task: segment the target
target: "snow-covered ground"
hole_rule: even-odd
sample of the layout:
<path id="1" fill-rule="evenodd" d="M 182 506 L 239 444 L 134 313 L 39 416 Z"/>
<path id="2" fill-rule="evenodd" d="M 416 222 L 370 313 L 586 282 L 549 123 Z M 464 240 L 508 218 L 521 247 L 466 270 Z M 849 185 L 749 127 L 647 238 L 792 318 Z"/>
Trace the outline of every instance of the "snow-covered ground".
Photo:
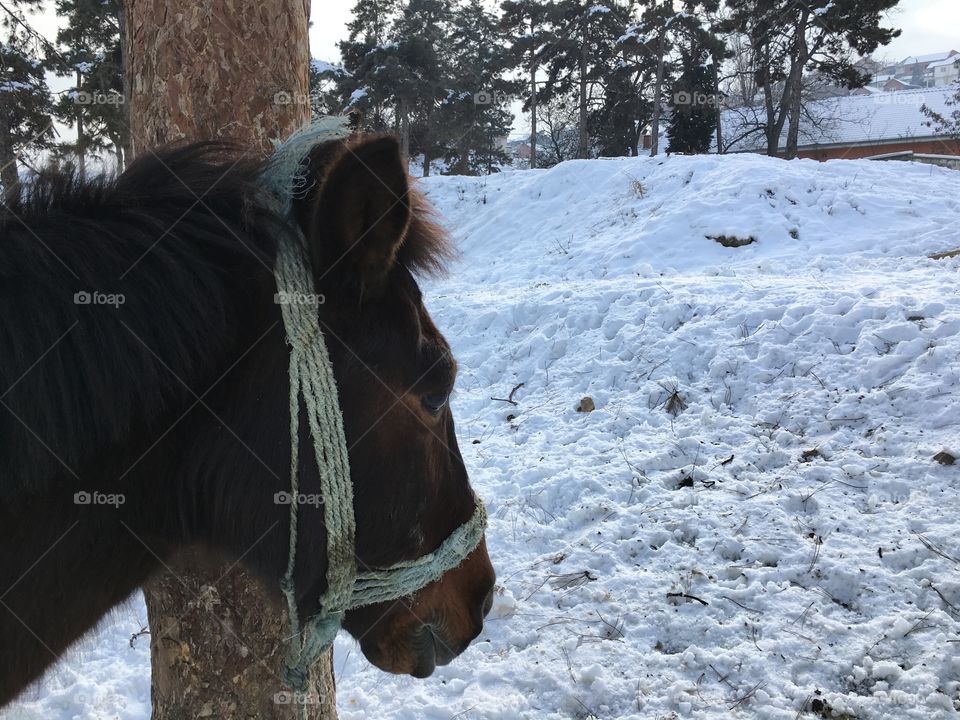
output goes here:
<path id="1" fill-rule="evenodd" d="M 510 172 L 486 178 L 437 177 L 421 181 L 463 251 L 449 278 L 426 284 L 430 307 L 455 349 L 462 370 L 453 404 L 462 451 L 492 516 L 487 542 L 499 574 L 497 598 L 484 633 L 462 657 L 426 681 L 384 675 L 367 664 L 346 635 L 336 645 L 340 714 L 346 720 L 365 718 L 948 718 L 960 716 L 960 465 L 936 462 L 939 452 L 960 455 L 960 258 L 932 260 L 927 255 L 960 248 L 960 172 L 903 163 L 780 161 L 758 156 L 574 161 L 547 171 Z M 5 718 L 147 718 L 150 711 L 147 643 L 128 645 L 145 612 L 136 596 Z M 710 236 L 755 241 L 741 248 L 723 247 Z M 584 395 L 596 404 L 592 412 L 576 411 Z"/>

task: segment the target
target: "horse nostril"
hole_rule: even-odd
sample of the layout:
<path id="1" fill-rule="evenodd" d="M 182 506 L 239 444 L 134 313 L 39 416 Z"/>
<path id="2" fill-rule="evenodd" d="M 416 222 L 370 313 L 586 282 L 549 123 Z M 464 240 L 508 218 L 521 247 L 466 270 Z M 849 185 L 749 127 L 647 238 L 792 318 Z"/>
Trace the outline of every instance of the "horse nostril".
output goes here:
<path id="1" fill-rule="evenodd" d="M 485 617 L 489 614 L 492 608 L 493 602 L 493 588 L 491 587 L 486 596 L 484 600 L 483 607 L 483 611 L 482 616 Z"/>

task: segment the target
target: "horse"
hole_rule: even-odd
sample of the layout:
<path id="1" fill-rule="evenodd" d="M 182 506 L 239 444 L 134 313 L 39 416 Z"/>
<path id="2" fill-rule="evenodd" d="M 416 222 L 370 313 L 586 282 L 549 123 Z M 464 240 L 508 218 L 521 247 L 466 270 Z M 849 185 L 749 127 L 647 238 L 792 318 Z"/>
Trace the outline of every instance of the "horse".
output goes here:
<path id="1" fill-rule="evenodd" d="M 354 494 L 357 566 L 382 567 L 428 554 L 472 515 L 477 504 L 457 442 L 449 400 L 458 368 L 447 342 L 425 309 L 417 279 L 444 271 L 452 251 L 424 197 L 412 187 L 397 141 L 387 135 L 323 142 L 307 154 L 305 183 L 287 216 L 266 200 L 259 179 L 267 161 L 228 141 L 183 144 L 145 153 L 121 174 L 86 178 L 66 167 L 43 170 L 21 194 L 0 208 L 0 569 L 0 707 L 14 700 L 103 616 L 188 547 L 249 568 L 277 602 L 288 556 L 291 501 L 300 503 L 293 582 L 298 616 L 312 617 L 326 584 L 327 551 L 318 465 L 311 452 L 299 454 L 300 498 L 289 498 L 291 427 L 289 356 L 273 270 L 281 239 L 302 232 L 317 292 L 312 302 L 324 333 L 339 394 Z M 425 677 L 463 652 L 480 631 L 491 606 L 495 574 L 483 539 L 461 564 L 407 599 L 349 610 L 342 623 L 371 663 L 386 672 Z M 309 429 L 300 422 L 300 447 L 310 447 Z"/>

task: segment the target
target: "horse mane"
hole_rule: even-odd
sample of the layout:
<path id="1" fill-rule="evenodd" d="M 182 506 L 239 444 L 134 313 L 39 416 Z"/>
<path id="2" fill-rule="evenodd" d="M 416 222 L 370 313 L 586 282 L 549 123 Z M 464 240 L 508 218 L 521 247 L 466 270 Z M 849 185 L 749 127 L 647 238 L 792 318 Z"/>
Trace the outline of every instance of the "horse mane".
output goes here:
<path id="1" fill-rule="evenodd" d="M 56 474 L 78 474 L 82 465 L 105 447 L 123 442 L 134 431 L 158 430 L 161 419 L 202 395 L 227 366 L 224 360 L 231 345 L 243 335 L 237 300 L 272 265 L 281 224 L 257 199 L 256 177 L 261 163 L 244 158 L 233 145 L 216 142 L 177 146 L 140 157 L 123 175 L 82 178 L 74 169 L 50 168 L 40 173 L 24 194 L 0 209 L 0 312 L 0 492 L 2 498 L 27 490 L 38 490 Z M 78 292 L 123 298 L 123 305 L 78 304 Z"/>
<path id="2" fill-rule="evenodd" d="M 217 141 L 176 145 L 140 156 L 123 174 L 84 178 L 73 168 L 52 167 L 40 172 L 21 197 L 0 206 L 0 470 L 0 500 L 11 500 L 21 493 L 41 491 L 54 477 L 79 473 L 84 464 L 109 447 L 122 444 L 135 433 L 156 439 L 243 354 L 280 314 L 271 302 L 274 290 L 272 274 L 278 241 L 291 227 L 265 203 L 258 181 L 265 160 L 249 158 L 238 145 Z M 397 259 L 414 274 L 441 272 L 452 253 L 423 196 L 411 190 L 413 219 Z M 75 302 L 78 292 L 124 298 L 118 307 Z M 349 146 L 336 141 L 319 147 L 310 162 L 349 150 Z M 313 165 L 308 171 L 313 176 L 323 168 Z M 94 487 L 96 478 L 80 478 Z"/>

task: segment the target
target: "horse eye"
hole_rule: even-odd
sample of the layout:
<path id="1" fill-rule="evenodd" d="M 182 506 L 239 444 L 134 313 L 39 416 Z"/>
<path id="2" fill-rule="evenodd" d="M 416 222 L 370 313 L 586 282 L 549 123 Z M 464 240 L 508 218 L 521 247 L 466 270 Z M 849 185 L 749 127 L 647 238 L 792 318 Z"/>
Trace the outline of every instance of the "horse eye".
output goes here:
<path id="1" fill-rule="evenodd" d="M 422 396 L 422 402 L 427 411 L 433 414 L 438 414 L 446 405 L 450 395 L 446 393 L 440 393 L 438 394 L 430 394 Z"/>

